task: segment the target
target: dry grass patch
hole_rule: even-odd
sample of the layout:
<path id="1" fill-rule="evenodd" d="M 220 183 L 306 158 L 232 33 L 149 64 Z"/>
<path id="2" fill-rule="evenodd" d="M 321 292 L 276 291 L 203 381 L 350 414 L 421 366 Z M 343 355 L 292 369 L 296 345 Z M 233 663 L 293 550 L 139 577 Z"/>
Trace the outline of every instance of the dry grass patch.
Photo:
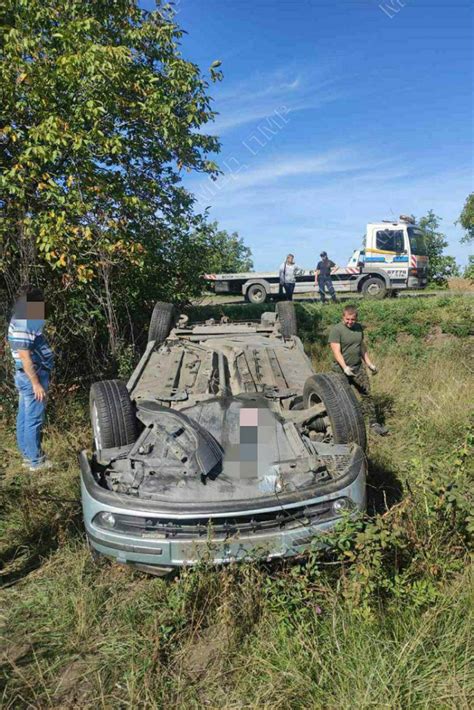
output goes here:
<path id="1" fill-rule="evenodd" d="M 456 291 L 465 292 L 470 291 L 474 291 L 474 279 L 460 278 L 452 278 L 448 280 L 448 286 L 449 290 Z"/>
<path id="2" fill-rule="evenodd" d="M 169 580 L 152 579 L 125 567 L 94 564 L 85 545 L 79 503 L 77 450 L 90 442 L 86 406 L 58 400 L 50 412 L 45 444 L 58 466 L 51 472 L 27 478 L 19 466 L 11 423 L 0 424 L 3 474 L 0 554 L 3 562 L 2 621 L 2 707 L 10 709 L 38 707 L 102 708 L 302 708 L 466 708 L 472 706 L 474 687 L 472 664 L 472 579 L 467 560 L 470 459 L 474 438 L 469 426 L 474 398 L 473 344 L 467 336 L 425 340 L 433 320 L 427 304 L 410 304 L 410 314 L 399 304 L 362 304 L 364 322 L 372 325 L 372 352 L 380 371 L 372 380 L 376 405 L 392 431 L 391 437 L 370 439 L 369 489 L 374 500 L 370 517 L 340 531 L 329 556 L 315 552 L 294 564 L 233 566 L 219 571 L 204 566 Z M 452 295 L 436 305 L 434 324 L 466 323 L 468 302 Z M 320 369 L 330 367 L 328 350 L 322 339 L 311 342 Z M 333 306 L 314 319 L 320 334 L 340 313 Z"/>

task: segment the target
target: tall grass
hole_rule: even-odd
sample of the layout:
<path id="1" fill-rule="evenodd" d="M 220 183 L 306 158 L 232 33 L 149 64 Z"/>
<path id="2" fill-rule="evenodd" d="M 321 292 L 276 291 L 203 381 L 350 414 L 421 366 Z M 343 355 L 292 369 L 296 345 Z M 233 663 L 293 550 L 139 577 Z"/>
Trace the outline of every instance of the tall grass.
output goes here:
<path id="1" fill-rule="evenodd" d="M 452 303 L 437 300 L 431 312 L 413 310 L 412 317 L 424 328 L 412 332 L 396 301 L 383 305 L 384 318 L 404 321 L 396 337 L 377 336 L 381 304 L 369 304 L 362 315 L 372 334 L 371 347 L 381 372 L 372 380 L 378 408 L 393 433 L 390 437 L 369 441 L 369 518 L 341 525 L 324 556 L 312 550 L 307 557 L 287 565 L 242 564 L 217 571 L 204 565 L 168 580 L 149 578 L 126 567 L 94 564 L 85 545 L 78 502 L 78 476 L 75 451 L 90 442 L 87 418 L 80 392 L 59 395 L 45 437 L 49 454 L 59 465 L 50 473 L 27 477 L 19 467 L 10 417 L 0 423 L 3 473 L 0 557 L 3 563 L 2 628 L 3 707 L 244 708 L 468 708 L 473 705 L 472 576 L 468 555 L 472 502 L 472 404 L 474 391 L 472 339 L 432 328 L 453 320 Z M 322 337 L 308 338 L 308 348 L 322 369 L 329 365 Z M 321 318 L 303 320 L 306 328 L 324 328 L 339 312 L 330 306 Z"/>

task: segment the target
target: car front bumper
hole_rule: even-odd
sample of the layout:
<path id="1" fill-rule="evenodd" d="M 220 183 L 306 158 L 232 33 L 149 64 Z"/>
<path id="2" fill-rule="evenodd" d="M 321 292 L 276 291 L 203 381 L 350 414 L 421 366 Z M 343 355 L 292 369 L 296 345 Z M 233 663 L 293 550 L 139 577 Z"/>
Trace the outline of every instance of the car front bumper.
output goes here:
<path id="1" fill-rule="evenodd" d="M 244 510 L 227 512 L 222 504 L 220 512 L 200 513 L 183 509 L 174 512 L 160 510 L 160 504 L 141 501 L 136 498 L 111 492 L 100 486 L 93 475 L 86 455 L 83 451 L 80 456 L 82 505 L 86 532 L 92 549 L 119 562 L 156 570 L 167 570 L 195 564 L 203 560 L 218 564 L 245 559 L 266 559 L 289 557 L 305 552 L 317 535 L 332 529 L 348 512 L 353 515 L 366 509 L 366 467 L 364 458 L 360 456 L 357 464 L 330 492 L 286 505 L 275 501 L 274 509 L 263 510 L 267 521 L 262 530 L 247 523 L 244 532 L 214 535 L 213 524 L 220 526 L 229 518 L 235 522 L 242 514 L 248 520 L 261 514 L 263 509 L 247 506 Z M 117 530 L 103 524 L 104 518 L 139 520 L 158 520 L 184 529 L 178 534 L 152 530 Z M 186 533 L 199 518 L 212 523 L 199 535 Z M 281 513 L 287 514 L 294 512 L 301 516 L 289 525 L 281 523 Z M 336 512 L 337 501 L 345 501 L 347 508 L 342 512 Z M 311 516 L 305 515 L 308 510 L 314 511 Z"/>

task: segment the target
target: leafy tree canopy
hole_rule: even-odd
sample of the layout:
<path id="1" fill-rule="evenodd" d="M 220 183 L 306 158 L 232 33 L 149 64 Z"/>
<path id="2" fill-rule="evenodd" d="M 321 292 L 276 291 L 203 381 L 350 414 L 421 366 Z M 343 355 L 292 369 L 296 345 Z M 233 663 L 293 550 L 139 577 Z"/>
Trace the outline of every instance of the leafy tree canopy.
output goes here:
<path id="1" fill-rule="evenodd" d="M 463 273 L 463 277 L 472 281 L 474 281 L 474 255 L 469 255 L 468 259 L 468 263 L 465 268 Z"/>
<path id="2" fill-rule="evenodd" d="M 38 259 L 64 274 L 70 282 L 87 282 L 95 277 L 104 258 L 114 263 L 139 264 L 170 238 L 169 228 L 172 224 L 174 234 L 185 228 L 193 198 L 180 187 L 180 171 L 194 169 L 216 174 L 217 166 L 206 158 L 209 152 L 218 150 L 218 140 L 197 130 L 213 118 L 205 81 L 196 65 L 184 60 L 177 49 L 182 32 L 162 5 L 154 12 L 144 12 L 134 0 L 118 0 L 114 2 L 71 0 L 8 0 L 4 6 L 0 98 L 5 119 L 1 134 L 4 164 L 0 187 L 6 217 L 2 231 L 3 262 L 26 250 L 28 264 Z M 215 69 L 210 69 L 214 78 L 221 78 Z"/>
<path id="3" fill-rule="evenodd" d="M 460 216 L 459 221 L 466 233 L 461 240 L 463 242 L 470 242 L 474 240 L 474 193 L 471 193 L 466 199 L 463 209 Z"/>
<path id="4" fill-rule="evenodd" d="M 427 248 L 427 254 L 429 258 L 429 265 L 428 276 L 429 280 L 438 284 L 444 284 L 449 277 L 459 276 L 459 270 L 454 257 L 443 254 L 444 250 L 449 244 L 444 233 L 440 231 L 440 226 L 441 218 L 435 215 L 432 209 L 427 214 L 418 220 L 418 225 L 423 232 Z"/>
<path id="5" fill-rule="evenodd" d="M 175 24 L 172 10 L 158 0 L 156 12 L 143 11 L 136 0 L 5 0 L 1 11 L 0 80 L 2 171 L 0 182 L 0 202 L 4 216 L 0 230 L 0 269 L 4 274 L 9 295 L 26 279 L 46 286 L 50 296 L 60 302 L 66 292 L 76 291 L 67 304 L 79 313 L 92 312 L 103 313 L 111 333 L 121 309 L 162 297 L 184 299 L 200 288 L 191 237 L 203 220 L 193 214 L 193 198 L 180 184 L 182 170 L 196 170 L 216 175 L 218 169 L 208 156 L 219 149 L 218 140 L 201 130 L 213 118 L 207 82 L 197 66 L 182 57 L 178 47 L 183 31 Z M 221 80 L 218 61 L 210 67 L 210 80 Z"/>
<path id="6" fill-rule="evenodd" d="M 199 234 L 201 242 L 205 245 L 206 253 L 205 263 L 207 273 L 220 273 L 245 272 L 253 270 L 252 256 L 250 248 L 245 245 L 242 238 L 235 231 L 231 234 L 224 230 L 218 228 L 218 223 L 214 222 L 204 225 Z"/>

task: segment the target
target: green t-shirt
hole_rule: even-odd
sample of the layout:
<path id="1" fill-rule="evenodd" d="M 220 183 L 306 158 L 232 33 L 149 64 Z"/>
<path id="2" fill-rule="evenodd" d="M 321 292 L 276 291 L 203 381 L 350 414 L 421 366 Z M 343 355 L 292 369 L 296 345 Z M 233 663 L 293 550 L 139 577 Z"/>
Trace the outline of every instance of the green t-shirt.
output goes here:
<path id="1" fill-rule="evenodd" d="M 331 327 L 328 339 L 328 343 L 339 343 L 341 347 L 341 352 L 347 366 L 353 367 L 361 364 L 362 356 L 363 328 L 361 324 L 357 323 L 351 328 L 347 327 L 343 322 L 341 322 Z"/>

